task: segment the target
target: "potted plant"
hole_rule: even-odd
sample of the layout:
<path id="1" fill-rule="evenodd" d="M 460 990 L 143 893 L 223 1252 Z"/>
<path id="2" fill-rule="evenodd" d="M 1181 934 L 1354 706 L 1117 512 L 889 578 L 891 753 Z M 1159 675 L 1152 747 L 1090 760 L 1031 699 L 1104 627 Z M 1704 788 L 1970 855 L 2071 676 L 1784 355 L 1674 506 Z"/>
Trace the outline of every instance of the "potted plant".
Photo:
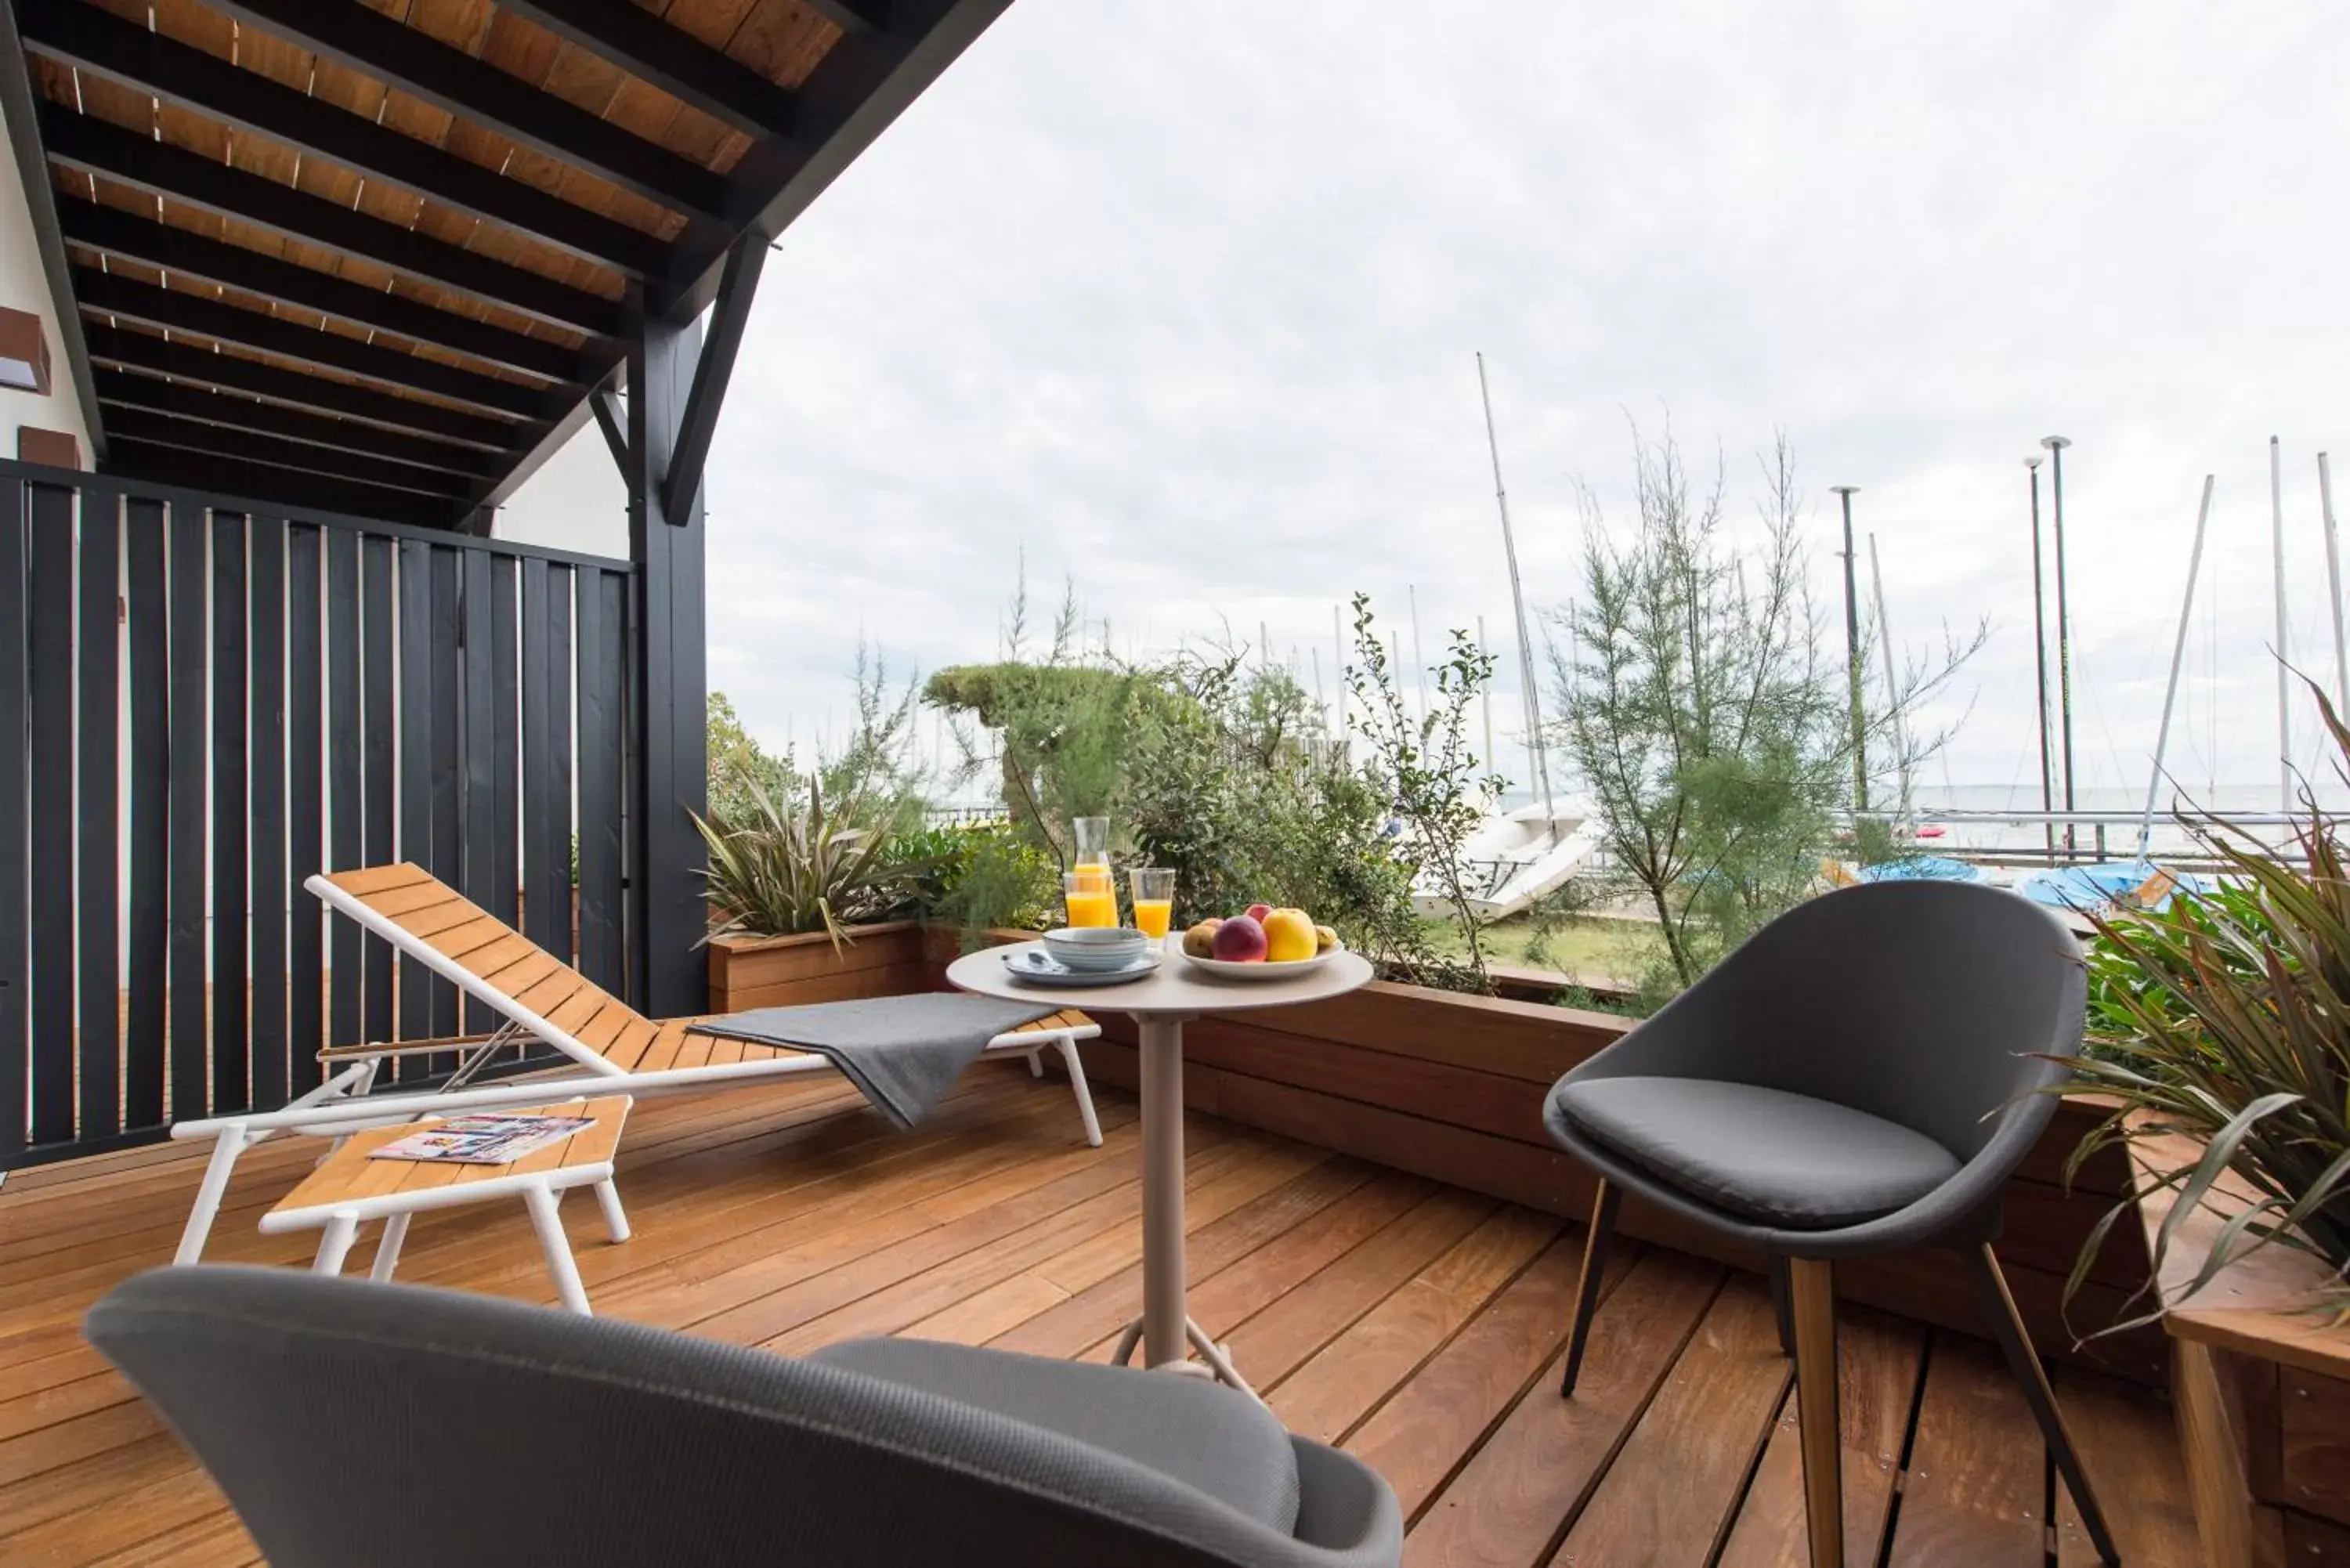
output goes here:
<path id="1" fill-rule="evenodd" d="M 2350 1548 L 2350 1442 L 2305 1440 L 2326 1428 L 2350 1434 L 2350 1300 L 2341 1288 L 2350 1263 L 2350 867 L 2341 841 L 2344 818 L 2304 788 L 2289 854 L 2275 853 L 2238 825 L 2206 815 L 2184 819 L 2201 848 L 2223 868 L 2216 891 L 2181 891 L 2166 908 L 2101 918 L 2092 970 L 2093 1044 L 2069 1088 L 2106 1096 L 2113 1110 L 2075 1150 L 2075 1163 L 2118 1144 L 2131 1155 L 2137 1189 L 2099 1224 L 2068 1284 L 2068 1298 L 2107 1230 L 2131 1214 L 2145 1227 L 2153 1273 L 2134 1324 L 2159 1320 L 2172 1339 L 2178 1409 L 2207 1549 L 2214 1562 L 2254 1561 L 2255 1542 L 2293 1553 Z M 2342 774 L 2350 783 L 2350 733 L 2322 692 L 2316 693 Z"/>
<path id="2" fill-rule="evenodd" d="M 908 916 L 922 862 L 893 852 L 895 840 L 885 826 L 868 820 L 856 796 L 828 804 L 818 778 L 809 775 L 803 792 L 782 805 L 756 781 L 749 784 L 747 819 L 719 822 L 693 816 L 708 849 L 707 886 L 714 923 L 709 937 L 711 1005 L 715 1012 L 887 994 L 920 987 L 923 978 L 921 932 Z"/>

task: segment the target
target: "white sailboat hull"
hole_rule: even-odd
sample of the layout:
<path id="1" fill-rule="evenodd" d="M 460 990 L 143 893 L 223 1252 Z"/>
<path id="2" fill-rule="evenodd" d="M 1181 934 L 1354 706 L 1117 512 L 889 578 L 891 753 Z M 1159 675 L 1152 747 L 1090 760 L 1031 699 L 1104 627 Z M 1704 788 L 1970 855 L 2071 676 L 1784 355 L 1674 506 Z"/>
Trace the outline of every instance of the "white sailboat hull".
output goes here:
<path id="1" fill-rule="evenodd" d="M 1598 850 L 1603 837 L 1597 819 L 1578 803 L 1562 802 L 1549 813 L 1540 804 L 1489 817 L 1463 848 L 1470 911 L 1480 922 L 1503 919 L 1522 912 L 1570 880 Z M 1414 888 L 1414 907 L 1422 915 L 1443 916 L 1455 912 L 1442 888 L 1424 874 Z"/>

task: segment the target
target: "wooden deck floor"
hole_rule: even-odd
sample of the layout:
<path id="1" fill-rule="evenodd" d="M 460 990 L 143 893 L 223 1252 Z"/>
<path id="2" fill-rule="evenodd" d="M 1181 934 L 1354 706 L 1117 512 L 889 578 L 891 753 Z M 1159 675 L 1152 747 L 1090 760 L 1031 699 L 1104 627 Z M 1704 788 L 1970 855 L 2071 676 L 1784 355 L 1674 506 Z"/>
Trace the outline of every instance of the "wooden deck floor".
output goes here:
<path id="1" fill-rule="evenodd" d="M 1201 1117 L 1191 1131 L 1191 1307 L 1295 1429 L 1348 1447 L 1383 1470 L 1404 1501 L 1413 1564 L 1794 1564 L 1802 1559 L 1801 1506 L 1790 1380 L 1759 1281 L 1661 1250 L 1619 1249 L 1577 1399 L 1561 1401 L 1555 1382 L 1581 1233 L 1554 1218 Z M 894 1135 L 837 1081 L 639 1106 L 619 1174 L 637 1235 L 623 1246 L 603 1241 L 592 1203 L 567 1205 L 588 1287 L 599 1312 L 791 1352 L 854 1335 L 900 1333 L 1098 1359 L 1139 1302 L 1138 1149 L 1133 1103 L 1104 1094 L 1105 1147 L 1085 1148 L 1063 1085 L 1032 1083 L 1017 1064 L 983 1064 L 919 1134 Z M 202 1163 L 169 1147 L 16 1173 L 0 1190 L 0 1562 L 15 1564 L 244 1564 L 256 1553 L 222 1499 L 130 1389 L 77 1335 L 79 1313 L 115 1281 L 169 1257 Z M 1852 1563 L 1999 1565 L 2093 1562 L 2080 1530 L 2059 1506 L 2036 1429 L 1989 1345 L 1856 1312 L 1845 1323 L 1846 1480 Z M 2168 1411 L 2137 1390 L 2059 1373 L 2059 1388 L 2133 1568 L 2183 1568 L 2198 1559 Z M 520 1205 L 420 1218 L 402 1260 L 402 1279 L 552 1301 Z M 304 1262 L 312 1238 L 261 1239 L 254 1220 L 307 1169 L 319 1145 L 285 1141 L 248 1155 L 214 1234 L 214 1261 Z"/>

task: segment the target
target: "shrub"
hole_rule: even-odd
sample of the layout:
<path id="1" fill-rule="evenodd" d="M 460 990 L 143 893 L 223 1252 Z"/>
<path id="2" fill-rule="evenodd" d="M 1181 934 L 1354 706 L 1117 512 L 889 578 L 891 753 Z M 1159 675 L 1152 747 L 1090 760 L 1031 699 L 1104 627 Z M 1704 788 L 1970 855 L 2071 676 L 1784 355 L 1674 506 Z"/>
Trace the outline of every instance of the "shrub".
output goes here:
<path id="1" fill-rule="evenodd" d="M 968 938 L 995 929 L 1040 929 L 1053 923 L 1059 894 L 1058 864 L 1007 821 L 931 826 L 893 841 L 888 857 L 912 868 L 906 888 L 914 909 L 926 918 L 961 926 Z"/>

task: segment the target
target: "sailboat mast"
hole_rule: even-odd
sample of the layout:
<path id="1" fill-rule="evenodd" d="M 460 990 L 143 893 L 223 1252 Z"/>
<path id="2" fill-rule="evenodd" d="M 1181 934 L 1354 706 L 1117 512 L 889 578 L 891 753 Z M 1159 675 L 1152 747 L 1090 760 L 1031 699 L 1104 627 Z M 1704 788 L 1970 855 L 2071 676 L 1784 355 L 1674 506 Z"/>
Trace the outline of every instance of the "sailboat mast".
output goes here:
<path id="1" fill-rule="evenodd" d="M 1482 685 L 1479 698 L 1483 730 L 1484 764 L 1489 774 L 1496 771 L 1497 765 L 1492 727 L 1492 679 L 1489 672 Z M 1478 646 L 1482 654 L 1488 649 L 1485 618 L 1481 614 L 1476 618 Z"/>
<path id="2" fill-rule="evenodd" d="M 1843 485 L 1830 487 L 1839 496 L 1842 507 L 1844 581 L 1847 644 L 1847 667 L 1854 781 L 1854 811 L 1856 818 L 1866 813 L 1868 806 L 1862 647 L 1860 638 L 1851 497 L 1858 487 Z"/>
<path id="3" fill-rule="evenodd" d="M 2049 712 L 2039 470 L 2043 458 L 2030 455 L 2024 461 L 2030 473 L 2033 577 L 2035 628 L 2036 718 L 2043 814 L 2051 819 L 2043 825 L 2049 864 L 2055 864 L 2055 828 L 2053 819 L 2054 805 Z"/>
<path id="4" fill-rule="evenodd" d="M 1407 585 L 1408 610 L 1413 639 L 1414 658 L 1417 689 L 1421 719 L 1424 723 L 1430 714 L 1427 680 L 1428 671 L 1425 660 L 1419 619 L 1417 609 L 1416 585 Z"/>
<path id="5" fill-rule="evenodd" d="M 1895 748 L 1899 793 L 1897 812 L 1898 817 L 1906 817 L 1910 811 L 1912 789 L 1908 752 L 1900 711 L 1898 683 L 1882 583 L 1881 569 L 1876 538 L 1873 533 L 1868 535 L 1873 594 L 1880 638 L 1881 653 L 1888 705 L 1888 719 Z"/>
<path id="6" fill-rule="evenodd" d="M 2058 692 L 2064 810 L 2068 814 L 2064 826 L 2064 846 L 2068 861 L 2076 848 L 2076 827 L 2069 814 L 2075 809 L 2075 762 L 2074 747 L 2069 648 L 2069 599 L 2064 533 L 2063 451 L 2073 442 L 2059 434 L 2043 438 L 2042 445 L 2051 452 L 2053 530 L 2057 605 Z"/>
<path id="7" fill-rule="evenodd" d="M 1333 603 L 1334 669 L 1336 690 L 1336 700 L 1334 714 L 1335 723 L 1334 735 L 1342 739 L 1347 734 L 1347 703 L 1349 692 L 1349 683 L 1341 607 Z"/>
<path id="8" fill-rule="evenodd" d="M 2167 745 L 2176 702 L 2191 617 L 2193 601 L 2216 478 L 2207 473 L 2201 494 L 2188 576 L 2155 751 L 2152 770 L 2137 846 L 2137 859 L 2142 865 L 2148 857 L 2152 824 L 2164 768 Z"/>
<path id="9" fill-rule="evenodd" d="M 2336 522 L 2332 501 L 2328 454 L 2321 452 L 2317 457 L 2322 516 L 2325 541 L 2337 679 L 2335 700 L 2337 715 L 2350 715 L 2350 651 L 2345 651 L 2345 618 Z"/>
<path id="10" fill-rule="evenodd" d="M 2293 772 L 2290 719 L 2290 664 L 2288 600 L 2285 576 L 2281 468 L 2281 450 L 2278 438 L 2272 435 L 2270 451 L 2272 521 L 2272 561 L 2274 587 L 2275 651 L 2278 710 L 2278 735 L 2282 809 L 2289 813 L 2293 809 Z"/>
<path id="11" fill-rule="evenodd" d="M 1508 570 L 1514 615 L 1522 679 L 1522 695 L 1527 728 L 1525 741 L 1534 784 L 1538 787 L 1544 809 L 1545 833 L 1555 815 L 1541 728 L 1540 703 L 1531 640 L 1527 626 L 1520 573 L 1501 468 L 1488 384 L 1481 351 L 1475 357 Z"/>

